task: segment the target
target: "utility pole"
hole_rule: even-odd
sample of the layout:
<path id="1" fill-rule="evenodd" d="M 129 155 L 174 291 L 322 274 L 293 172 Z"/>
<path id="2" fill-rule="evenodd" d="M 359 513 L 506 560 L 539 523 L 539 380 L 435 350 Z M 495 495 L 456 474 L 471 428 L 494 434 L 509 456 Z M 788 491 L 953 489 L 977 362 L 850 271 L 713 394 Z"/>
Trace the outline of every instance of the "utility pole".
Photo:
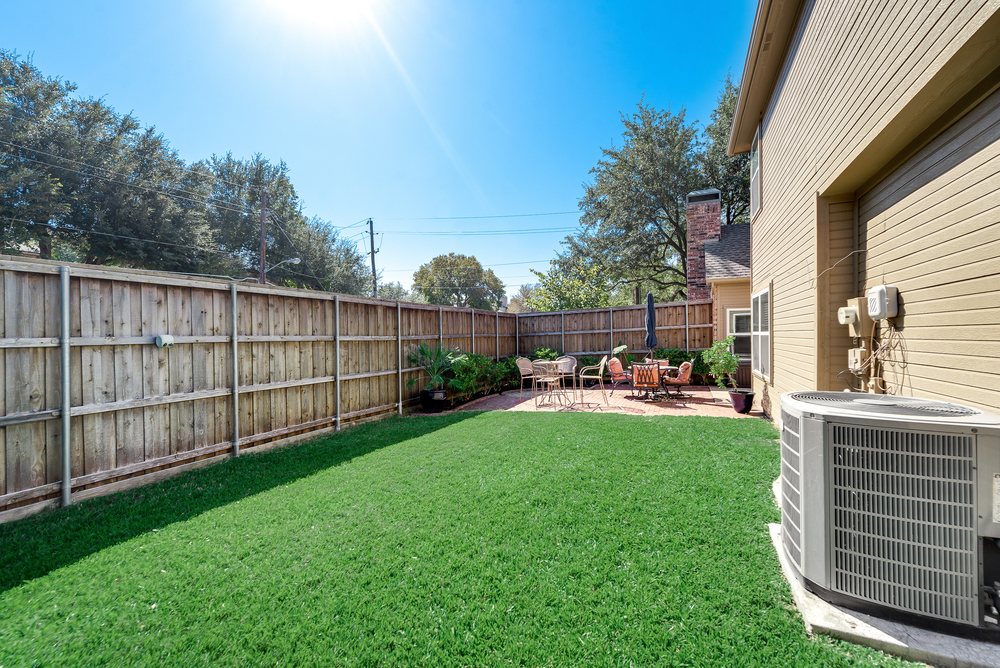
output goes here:
<path id="1" fill-rule="evenodd" d="M 266 212 L 267 204 L 266 189 L 261 188 L 261 221 L 260 244 L 260 255 L 259 284 L 266 284 Z"/>
<path id="2" fill-rule="evenodd" d="M 370 237 L 370 241 L 373 284 L 373 298 L 378 298 L 377 283 L 377 276 L 375 258 L 375 254 L 377 251 L 374 245 L 374 241 L 373 222 L 371 218 L 369 218 Z"/>

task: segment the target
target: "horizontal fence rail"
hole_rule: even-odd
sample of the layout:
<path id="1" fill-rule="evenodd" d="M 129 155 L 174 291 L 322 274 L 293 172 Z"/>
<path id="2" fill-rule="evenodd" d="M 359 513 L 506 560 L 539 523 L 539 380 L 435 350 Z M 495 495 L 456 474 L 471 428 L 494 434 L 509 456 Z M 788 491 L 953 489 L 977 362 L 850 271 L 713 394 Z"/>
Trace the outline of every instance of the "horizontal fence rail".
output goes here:
<path id="1" fill-rule="evenodd" d="M 106 268 L 0 256 L 0 473 L 0 521 L 14 520 L 44 507 L 93 497 L 158 479 L 246 451 L 336 429 L 347 423 L 401 411 L 418 399 L 421 384 L 407 385 L 423 371 L 408 364 L 408 353 L 421 343 L 460 349 L 498 359 L 547 347 L 571 354 L 603 354 L 622 342 L 634 350 L 643 350 L 645 306 L 524 314 L 410 303 L 126 269 Z M 661 347 L 700 349 L 711 345 L 711 301 L 657 304 L 657 332 Z M 172 347 L 156 347 L 157 336 L 173 336 Z"/>
<path id="2" fill-rule="evenodd" d="M 550 348 L 571 356 L 609 354 L 616 346 L 627 345 L 630 351 L 645 351 L 645 323 L 646 305 L 519 314 L 517 322 L 518 331 L 517 342 L 519 354 L 528 354 L 539 348 Z M 698 300 L 655 304 L 657 347 L 687 350 L 702 350 L 711 346 L 713 334 L 712 300 Z"/>
<path id="3" fill-rule="evenodd" d="M 406 386 L 423 371 L 407 363 L 408 352 L 423 342 L 472 351 L 497 359 L 516 354 L 516 315 L 476 309 L 404 303 L 296 289 L 193 278 L 169 274 L 0 257 L 0 472 L 0 521 L 16 519 L 42 507 L 87 498 L 168 475 L 213 460 L 378 415 L 399 412 L 418 399 L 421 384 Z M 172 335 L 173 347 L 157 348 L 155 338 Z"/>

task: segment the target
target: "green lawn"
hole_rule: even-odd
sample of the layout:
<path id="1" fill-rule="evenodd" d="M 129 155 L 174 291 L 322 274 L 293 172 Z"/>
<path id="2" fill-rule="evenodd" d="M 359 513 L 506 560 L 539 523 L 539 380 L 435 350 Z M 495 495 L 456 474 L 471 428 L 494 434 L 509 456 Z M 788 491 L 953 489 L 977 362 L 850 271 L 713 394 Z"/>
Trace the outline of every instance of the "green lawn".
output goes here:
<path id="1" fill-rule="evenodd" d="M 759 420 L 491 412 L 383 420 L 308 444 L 225 462 L 166 482 L 0 526 L 0 666 L 171 665 L 554 666 L 821 666 L 905 664 L 875 651 L 806 636 L 779 568 L 765 523 L 779 521 L 770 488 L 780 465 L 773 427 Z"/>

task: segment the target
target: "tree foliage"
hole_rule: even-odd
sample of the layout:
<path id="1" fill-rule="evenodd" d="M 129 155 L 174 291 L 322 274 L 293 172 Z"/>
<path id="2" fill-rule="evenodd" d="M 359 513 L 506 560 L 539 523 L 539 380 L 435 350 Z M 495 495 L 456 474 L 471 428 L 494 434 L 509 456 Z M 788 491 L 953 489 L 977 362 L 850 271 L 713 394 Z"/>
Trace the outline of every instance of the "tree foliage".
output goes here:
<path id="1" fill-rule="evenodd" d="M 378 295 L 379 299 L 415 303 L 426 303 L 425 299 L 418 292 L 408 290 L 399 282 L 388 282 L 390 283 L 380 284 L 378 288 Z"/>
<path id="2" fill-rule="evenodd" d="M 23 245 L 36 247 L 44 259 L 59 251 L 64 259 L 94 264 L 238 276 L 256 276 L 259 270 L 261 192 L 268 192 L 267 264 L 272 267 L 295 256 L 303 260 L 299 265 L 284 264 L 267 275 L 271 282 L 355 294 L 368 292 L 364 257 L 327 222 L 319 218 L 306 218 L 283 160 L 275 164 L 260 154 L 246 160 L 227 155 L 187 165 L 153 127 L 145 127 L 131 115 L 120 115 L 100 99 L 74 99 L 74 84 L 42 75 L 30 60 L 0 49 L 0 244 L 6 252 L 16 252 Z"/>
<path id="3" fill-rule="evenodd" d="M 581 211 L 581 233 L 565 241 L 570 256 L 579 256 L 593 263 L 601 263 L 609 279 L 618 284 L 650 283 L 660 288 L 685 286 L 686 271 L 686 236 L 685 197 L 691 191 L 700 189 L 705 183 L 700 167 L 699 152 L 701 145 L 698 128 L 685 120 L 685 112 L 658 111 L 640 102 L 636 113 L 631 116 L 622 115 L 624 129 L 622 146 L 602 149 L 603 157 L 591 171 L 595 181 L 588 186 L 579 204 Z"/>
<path id="4" fill-rule="evenodd" d="M 711 122 L 706 128 L 707 145 L 703 154 L 702 163 L 708 185 L 721 191 L 721 212 L 723 224 L 735 224 L 749 222 L 749 201 L 750 183 L 749 154 L 727 155 L 730 133 L 738 99 L 738 85 L 734 84 L 731 76 L 727 74 L 717 101 L 717 105 L 711 116 Z"/>
<path id="5" fill-rule="evenodd" d="M 564 240 L 564 250 L 557 261 L 564 270 L 578 260 L 606 267 L 605 277 L 613 281 L 612 299 L 621 299 L 636 285 L 655 294 L 658 302 L 682 298 L 686 293 L 687 259 L 686 197 L 689 192 L 714 187 L 722 192 L 722 222 L 738 223 L 747 221 L 749 204 L 749 172 L 747 156 L 726 156 L 728 141 L 739 89 L 727 75 L 709 125 L 701 132 L 696 123 L 687 123 L 683 109 L 678 113 L 659 111 L 641 102 L 632 116 L 621 115 L 624 127 L 622 146 L 602 149 L 603 157 L 591 171 L 593 178 L 579 204 L 582 213 L 580 231 Z"/>
<path id="6" fill-rule="evenodd" d="M 476 257 L 453 253 L 440 255 L 423 265 L 413 275 L 413 290 L 423 296 L 429 304 L 447 305 L 488 309 L 497 309 L 501 307 L 505 291 L 505 286 L 492 270 L 483 268 Z"/>
<path id="7" fill-rule="evenodd" d="M 528 283 L 521 285 L 514 297 L 510 299 L 508 307 L 508 312 L 515 313 L 529 313 L 537 310 L 530 306 L 529 301 L 533 295 L 537 285 Z"/>
<path id="8" fill-rule="evenodd" d="M 551 262 L 549 271 L 544 273 L 530 269 L 540 279 L 527 300 L 527 305 L 537 311 L 552 311 L 606 307 L 611 305 L 612 281 L 606 276 L 605 268 L 598 264 L 591 264 L 579 259 L 567 263 Z"/>

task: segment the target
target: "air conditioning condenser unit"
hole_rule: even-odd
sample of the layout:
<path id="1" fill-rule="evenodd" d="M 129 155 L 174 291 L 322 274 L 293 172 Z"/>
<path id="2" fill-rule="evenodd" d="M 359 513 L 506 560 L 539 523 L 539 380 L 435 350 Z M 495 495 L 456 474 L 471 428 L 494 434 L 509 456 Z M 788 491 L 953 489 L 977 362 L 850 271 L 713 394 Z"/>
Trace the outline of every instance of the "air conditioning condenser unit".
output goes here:
<path id="1" fill-rule="evenodd" d="M 1000 608 L 1000 449 L 1000 416 L 951 403 L 886 395 L 818 391 L 785 393 L 781 397 L 781 476 L 782 548 L 804 585 L 825 599 L 876 614 L 899 617 L 948 630 L 976 627 L 999 633 L 996 608 Z"/>

